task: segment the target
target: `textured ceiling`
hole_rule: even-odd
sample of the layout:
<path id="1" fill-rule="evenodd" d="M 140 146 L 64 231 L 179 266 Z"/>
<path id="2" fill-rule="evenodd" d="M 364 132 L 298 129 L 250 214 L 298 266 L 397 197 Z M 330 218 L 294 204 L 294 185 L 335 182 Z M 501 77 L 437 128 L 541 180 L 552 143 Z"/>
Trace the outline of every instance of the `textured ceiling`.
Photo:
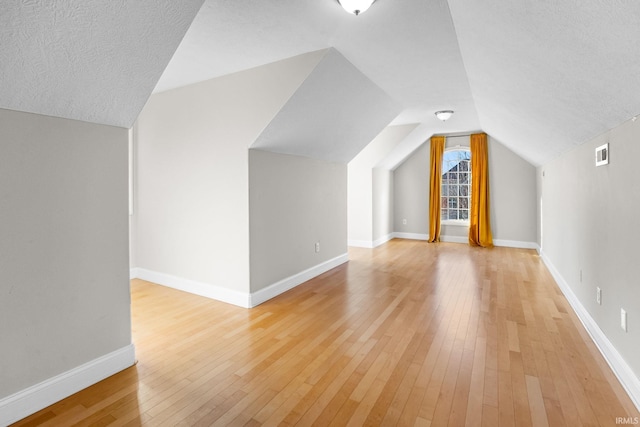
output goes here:
<path id="1" fill-rule="evenodd" d="M 589 0 L 556 2 L 548 0 L 478 1 L 456 0 L 379 0 L 365 13 L 357 17 L 345 13 L 335 0 L 232 1 L 228 0 L 207 0 L 157 86 L 159 91 L 274 61 L 309 51 L 333 46 L 371 80 L 402 105 L 403 110 L 393 123 L 415 123 L 419 125 L 379 166 L 393 168 L 431 135 L 484 130 L 530 162 L 539 165 L 640 113 L 640 55 L 640 2 L 629 0 Z M 438 122 L 433 115 L 437 109 L 454 109 L 457 113 L 446 123 Z"/>
<path id="2" fill-rule="evenodd" d="M 9 109 L 130 128 L 134 122 L 203 2 L 199 0 L 174 1 L 168 0 L 105 1 L 91 0 L 76 1 L 68 0 L 47 1 L 43 0 L 3 1 L 0 5 L 0 108 Z"/>
<path id="3" fill-rule="evenodd" d="M 415 123 L 417 127 L 379 165 L 392 169 L 431 135 L 483 130 L 537 166 L 640 113 L 640 4 L 634 0 L 583 0 L 579 1 L 523 0 L 502 1 L 434 0 L 380 0 L 359 17 L 345 13 L 335 0 L 207 0 L 198 13 L 202 0 L 174 2 L 168 0 L 112 1 L 33 0 L 0 3 L 0 108 L 11 109 L 127 127 L 132 124 L 154 87 L 156 92 L 221 76 L 309 52 L 334 47 L 351 64 L 402 107 L 393 124 Z M 457 111 L 450 120 L 442 124 L 432 114 L 441 108 Z"/>
<path id="4" fill-rule="evenodd" d="M 450 6 L 473 96 L 483 130 L 502 141 L 514 151 L 535 164 L 542 164 L 573 147 L 601 134 L 640 113 L 640 2 L 628 0 L 535 1 L 531 0 L 470 2 L 466 0 L 449 0 Z"/>

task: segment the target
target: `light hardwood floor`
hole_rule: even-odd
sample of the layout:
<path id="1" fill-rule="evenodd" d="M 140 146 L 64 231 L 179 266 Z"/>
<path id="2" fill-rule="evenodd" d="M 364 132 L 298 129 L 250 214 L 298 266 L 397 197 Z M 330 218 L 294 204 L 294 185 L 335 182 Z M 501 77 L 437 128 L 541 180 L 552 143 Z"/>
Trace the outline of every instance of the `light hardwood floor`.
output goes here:
<path id="1" fill-rule="evenodd" d="M 613 426 L 617 417 L 634 417 L 639 415 L 567 303 L 535 251 L 503 248 L 483 249 L 457 244 L 394 240 L 376 249 L 350 249 L 350 262 L 253 309 L 244 309 L 137 280 L 132 281 L 133 334 L 139 364 L 21 421 L 19 426 L 42 425 L 148 425 L 152 426 L 269 425 L 545 426 Z"/>

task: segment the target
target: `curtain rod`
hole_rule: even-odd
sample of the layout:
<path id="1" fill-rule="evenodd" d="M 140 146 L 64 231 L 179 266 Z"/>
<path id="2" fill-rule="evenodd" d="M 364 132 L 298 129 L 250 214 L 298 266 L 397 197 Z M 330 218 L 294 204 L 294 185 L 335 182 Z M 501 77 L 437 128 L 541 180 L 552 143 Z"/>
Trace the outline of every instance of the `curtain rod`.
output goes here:
<path id="1" fill-rule="evenodd" d="M 477 134 L 482 134 L 485 132 L 475 132 L 473 133 L 464 134 L 450 135 L 445 135 L 447 134 L 439 135 L 433 135 L 436 136 L 443 136 L 447 138 L 464 137 L 466 137 Z"/>

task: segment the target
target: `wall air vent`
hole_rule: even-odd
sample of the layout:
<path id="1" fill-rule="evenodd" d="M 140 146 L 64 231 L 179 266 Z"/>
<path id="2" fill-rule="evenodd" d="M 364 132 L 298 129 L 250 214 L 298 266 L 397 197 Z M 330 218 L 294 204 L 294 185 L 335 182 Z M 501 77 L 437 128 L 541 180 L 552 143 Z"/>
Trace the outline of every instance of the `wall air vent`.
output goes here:
<path id="1" fill-rule="evenodd" d="M 600 146 L 595 149 L 595 164 L 596 166 L 600 166 L 605 165 L 609 163 L 609 144 L 607 143 L 605 144 Z"/>

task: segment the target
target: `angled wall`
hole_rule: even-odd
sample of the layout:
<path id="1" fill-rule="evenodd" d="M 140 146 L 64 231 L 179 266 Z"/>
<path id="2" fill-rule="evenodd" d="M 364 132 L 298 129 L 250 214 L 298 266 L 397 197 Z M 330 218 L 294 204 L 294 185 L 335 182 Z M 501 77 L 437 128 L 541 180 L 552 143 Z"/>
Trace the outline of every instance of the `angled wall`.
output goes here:
<path id="1" fill-rule="evenodd" d="M 268 299 L 300 279 L 346 259 L 346 163 L 395 117 L 400 107 L 335 50 L 330 49 L 306 54 L 253 69 L 153 95 L 135 126 L 136 172 L 136 200 L 133 220 L 134 276 L 243 306 L 251 306 Z M 283 206 L 270 203 L 272 198 L 286 202 Z M 320 253 L 314 252 L 317 240 L 321 247 Z M 313 251 L 309 254 L 302 248 L 306 246 Z"/>
<path id="2" fill-rule="evenodd" d="M 249 149 L 249 191 L 251 292 L 255 294 L 271 286 L 274 291 L 283 291 L 288 285 L 280 282 L 290 280 L 295 281 L 294 277 L 309 269 L 325 270 L 347 261 L 347 244 L 347 168 L 346 164 Z"/>
<path id="3" fill-rule="evenodd" d="M 393 202 L 394 198 L 393 189 L 393 172 L 389 170 L 380 168 L 373 168 L 372 173 L 372 236 L 374 244 L 389 240 L 392 236 L 394 225 L 394 217 Z"/>
<path id="4" fill-rule="evenodd" d="M 396 126 L 388 126 L 348 163 L 348 233 L 349 245 L 356 246 L 371 247 L 375 246 L 375 241 L 384 237 L 393 231 L 388 225 L 392 216 L 390 202 L 392 198 L 390 183 L 391 176 L 383 169 L 374 167 L 389 154 L 416 126 L 415 124 Z"/>
<path id="5" fill-rule="evenodd" d="M 426 236 L 429 231 L 429 164 L 430 158 L 429 143 L 425 143 L 420 146 L 402 163 L 393 171 L 394 179 L 394 232 L 409 233 Z"/>
<path id="6" fill-rule="evenodd" d="M 640 406 L 640 294 L 637 270 L 637 259 L 640 225 L 637 218 L 640 207 L 640 184 L 637 173 L 638 159 L 640 155 L 640 121 L 629 121 L 538 168 L 539 195 L 538 206 L 541 213 L 539 225 L 541 253 L 561 287 L 623 383 L 636 405 Z M 610 164 L 595 167 L 595 147 L 609 142 Z M 627 332 L 621 328 L 621 308 L 627 311 Z M 596 303 L 596 287 L 601 287 L 601 304 Z"/>
<path id="7" fill-rule="evenodd" d="M 134 356 L 131 340 L 128 243 L 127 129 L 117 128 L 6 110 L 0 110 L 0 258 L 0 425 L 7 425 L 133 364 Z"/>
<path id="8" fill-rule="evenodd" d="M 324 54 L 320 51 L 151 96 L 135 127 L 136 161 L 136 206 L 134 218 L 135 275 L 152 281 L 177 287 L 240 305 L 246 305 L 250 288 L 249 273 L 249 177 L 248 148 L 316 65 Z"/>

